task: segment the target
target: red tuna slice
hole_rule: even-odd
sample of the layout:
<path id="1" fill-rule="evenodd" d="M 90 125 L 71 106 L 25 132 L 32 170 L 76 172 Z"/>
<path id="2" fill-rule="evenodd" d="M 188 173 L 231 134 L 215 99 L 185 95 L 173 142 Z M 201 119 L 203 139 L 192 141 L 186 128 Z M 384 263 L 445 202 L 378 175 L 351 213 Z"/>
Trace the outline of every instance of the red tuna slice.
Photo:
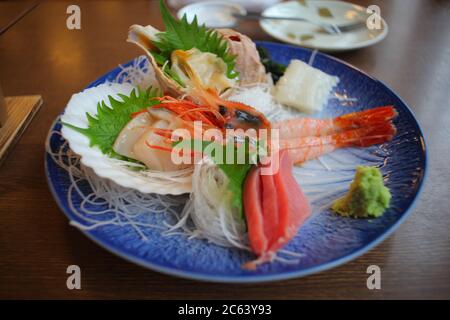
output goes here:
<path id="1" fill-rule="evenodd" d="M 262 196 L 261 175 L 261 169 L 255 165 L 250 171 L 247 176 L 244 183 L 244 194 L 243 201 L 246 217 L 249 241 L 252 249 L 255 254 L 259 256 L 266 252 L 268 245 L 268 241 L 264 233 L 263 214 L 261 196 Z"/>
<path id="2" fill-rule="evenodd" d="M 292 162 L 287 151 L 280 151 L 280 168 L 274 176 L 274 180 L 277 194 L 279 217 L 277 227 L 274 234 L 272 235 L 268 250 L 270 252 L 275 252 L 278 250 L 293 238 L 297 234 L 298 230 L 303 223 L 311 214 L 311 209 L 307 199 L 294 177 L 292 172 L 293 166 Z"/>
<path id="3" fill-rule="evenodd" d="M 264 233 L 268 241 L 268 246 L 270 246 L 272 241 L 274 240 L 273 237 L 277 232 L 277 228 L 279 221 L 279 208 L 277 195 L 277 188 L 275 182 L 274 175 L 261 175 L 262 193 L 262 199 L 263 221 L 263 227 Z"/>
<path id="4" fill-rule="evenodd" d="M 274 175 L 261 175 L 261 167 L 253 167 L 246 179 L 244 186 L 244 206 L 247 222 L 249 239 L 252 250 L 258 257 L 258 259 L 249 263 L 243 267 L 253 269 L 257 266 L 255 265 L 271 260 L 277 251 L 293 238 L 302 224 L 311 215 L 311 210 L 306 197 L 297 183 L 292 173 L 292 162 L 287 151 L 281 151 L 279 155 L 279 169 Z"/>

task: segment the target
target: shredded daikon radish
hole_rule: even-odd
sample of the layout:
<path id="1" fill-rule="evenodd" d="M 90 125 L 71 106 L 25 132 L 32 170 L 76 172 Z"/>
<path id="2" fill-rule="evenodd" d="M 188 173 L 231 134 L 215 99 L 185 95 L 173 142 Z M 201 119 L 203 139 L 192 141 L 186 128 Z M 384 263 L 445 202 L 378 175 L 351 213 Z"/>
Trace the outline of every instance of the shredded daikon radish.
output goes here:
<path id="1" fill-rule="evenodd" d="M 272 121 L 276 121 L 286 119 L 292 117 L 295 112 L 291 108 L 285 107 L 275 101 L 271 93 L 271 87 L 267 85 L 260 85 L 258 84 L 234 89 L 232 94 L 228 98 L 228 100 L 243 103 L 249 105 L 253 107 L 264 114 L 268 119 Z"/>
<path id="2" fill-rule="evenodd" d="M 192 179 L 193 186 L 192 187 L 193 191 L 188 202 L 183 210 L 182 217 L 176 225 L 172 226 L 171 231 L 178 229 L 184 230 L 191 234 L 195 232 L 195 237 L 205 239 L 215 244 L 227 247 L 237 247 L 245 249 L 249 247 L 245 235 L 246 227 L 244 218 L 236 216 L 239 213 L 230 206 L 228 186 L 228 179 L 222 171 L 210 160 L 205 158 L 198 164 L 195 167 Z M 188 220 L 193 223 L 192 227 L 187 227 Z"/>
<path id="3" fill-rule="evenodd" d="M 156 79 L 154 69 L 150 65 L 146 56 L 143 55 L 133 60 L 132 64 L 126 67 L 119 65 L 122 70 L 118 73 L 113 82 L 116 83 L 123 83 L 127 82 L 138 86 L 142 89 L 146 89 L 150 86 L 159 88 L 159 84 Z"/>
<path id="4" fill-rule="evenodd" d="M 146 228 L 166 230 L 166 227 L 145 222 L 143 215 L 160 213 L 166 215 L 170 221 L 177 217 L 179 212 L 186 201 L 186 197 L 154 194 L 145 194 L 135 190 L 122 187 L 107 179 L 100 178 L 90 169 L 83 166 L 80 162 L 80 157 L 69 149 L 67 141 L 63 142 L 57 150 L 52 149 L 50 139 L 57 137 L 63 139 L 59 131 L 51 131 L 46 142 L 46 150 L 56 164 L 66 171 L 70 180 L 67 195 L 67 202 L 71 210 L 77 217 L 79 221 L 71 221 L 72 225 L 84 230 L 91 230 L 103 226 L 110 225 L 131 226 L 140 235 L 143 240 L 147 240 L 145 233 Z M 80 203 L 79 207 L 75 207 L 74 203 Z"/>

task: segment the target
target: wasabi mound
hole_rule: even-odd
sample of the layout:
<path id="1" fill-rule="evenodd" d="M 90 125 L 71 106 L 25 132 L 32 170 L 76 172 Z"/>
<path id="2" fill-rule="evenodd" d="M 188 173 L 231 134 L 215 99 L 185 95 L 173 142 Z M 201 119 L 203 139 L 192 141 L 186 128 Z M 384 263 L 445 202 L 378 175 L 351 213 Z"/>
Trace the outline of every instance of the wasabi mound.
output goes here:
<path id="1" fill-rule="evenodd" d="M 358 166 L 356 170 L 356 175 L 350 186 L 350 189 L 347 195 L 334 202 L 332 209 L 339 214 L 346 217 L 363 218 L 378 217 L 382 216 L 385 211 L 389 206 L 391 195 L 389 189 L 384 184 L 382 175 L 379 169 L 374 167 Z"/>

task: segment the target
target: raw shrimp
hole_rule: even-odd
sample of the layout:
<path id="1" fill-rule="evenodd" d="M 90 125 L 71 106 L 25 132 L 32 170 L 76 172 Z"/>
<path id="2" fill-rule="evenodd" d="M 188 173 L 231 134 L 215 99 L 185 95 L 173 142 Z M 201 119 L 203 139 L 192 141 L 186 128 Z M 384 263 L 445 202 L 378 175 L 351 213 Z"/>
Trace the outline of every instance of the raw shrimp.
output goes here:
<path id="1" fill-rule="evenodd" d="M 222 116 L 224 122 L 222 124 L 223 128 L 228 129 L 234 129 L 241 128 L 245 130 L 250 128 L 257 129 L 271 129 L 271 124 L 264 114 L 252 107 L 239 102 L 229 101 L 221 98 L 216 90 L 204 87 L 189 67 L 185 67 L 183 70 L 187 76 L 191 79 L 191 86 L 187 87 L 186 90 L 188 98 L 201 107 L 209 108 L 211 112 L 218 113 Z"/>
<path id="2" fill-rule="evenodd" d="M 374 125 L 387 122 L 393 119 L 397 114 L 393 106 L 384 106 L 358 112 L 351 113 L 332 119 L 297 118 L 273 123 L 271 128 L 279 129 L 279 135 L 281 139 L 299 138 L 306 137 L 316 137 L 330 135 L 345 130 Z"/>
<path id="3" fill-rule="evenodd" d="M 339 148 L 350 147 L 367 147 L 373 145 L 380 144 L 391 140 L 396 132 L 395 126 L 390 122 L 387 122 L 379 124 L 371 125 L 364 127 L 343 131 L 336 133 L 317 137 L 313 136 L 280 140 L 280 148 L 288 150 L 291 158 L 295 164 L 303 163 L 305 161 L 317 158 L 324 154 L 329 153 Z"/>

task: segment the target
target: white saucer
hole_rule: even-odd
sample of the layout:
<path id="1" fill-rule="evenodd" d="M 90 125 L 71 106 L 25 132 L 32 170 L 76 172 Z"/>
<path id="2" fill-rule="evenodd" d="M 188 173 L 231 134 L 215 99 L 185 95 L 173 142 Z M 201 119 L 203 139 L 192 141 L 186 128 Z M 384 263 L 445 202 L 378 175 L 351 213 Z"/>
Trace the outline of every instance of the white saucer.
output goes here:
<path id="1" fill-rule="evenodd" d="M 180 9 L 177 13 L 177 17 L 180 19 L 186 14 L 188 22 L 191 22 L 196 15 L 200 25 L 205 24 L 209 28 L 233 28 L 237 23 L 237 19 L 232 14 L 238 14 L 245 15 L 247 12 L 243 6 L 225 1 L 206 1 L 204 2 L 192 3 Z"/>
<path id="2" fill-rule="evenodd" d="M 388 26 L 384 19 L 380 18 L 380 29 L 375 28 L 371 30 L 366 26 L 354 31 L 333 35 L 319 32 L 317 25 L 312 24 L 308 22 L 303 22 L 280 20 L 261 20 L 260 24 L 264 31 L 273 37 L 284 42 L 329 52 L 344 51 L 361 48 L 373 45 L 379 42 L 385 38 L 388 32 Z M 262 14 L 266 16 L 295 17 L 302 17 L 320 23 L 333 24 L 338 26 L 348 25 L 367 18 L 371 14 L 366 12 L 366 8 L 346 2 L 340 1 L 318 0 L 305 0 L 301 1 L 290 1 L 281 3 L 273 6 L 266 9 Z M 374 22 L 373 15 L 370 21 Z"/>

